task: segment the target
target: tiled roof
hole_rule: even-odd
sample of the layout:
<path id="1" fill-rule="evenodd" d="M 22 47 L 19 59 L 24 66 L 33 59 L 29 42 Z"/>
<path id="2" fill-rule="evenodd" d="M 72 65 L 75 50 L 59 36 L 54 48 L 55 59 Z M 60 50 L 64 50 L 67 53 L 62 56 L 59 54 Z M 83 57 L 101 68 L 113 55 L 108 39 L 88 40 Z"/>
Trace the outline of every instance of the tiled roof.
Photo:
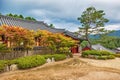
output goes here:
<path id="1" fill-rule="evenodd" d="M 114 51 L 104 47 L 102 45 L 98 44 L 94 45 L 92 45 L 92 49 L 97 50 L 104 50 L 114 53 Z"/>
<path id="2" fill-rule="evenodd" d="M 75 39 L 80 39 L 77 35 L 72 32 L 68 31 L 65 31 L 64 34 L 71 37 Z"/>
<path id="3" fill-rule="evenodd" d="M 25 20 L 17 18 L 10 17 L 2 15 L 0 15 L 0 25 L 7 24 L 5 25 L 14 26 L 19 26 L 27 29 L 34 30 L 40 29 L 43 30 L 47 30 L 54 33 L 64 33 L 66 35 L 71 37 L 75 39 L 79 39 L 81 38 L 77 38 L 79 37 L 77 36 L 73 33 L 69 31 L 64 30 L 66 29 L 62 29 L 52 28 L 47 25 L 49 24 L 47 24 L 42 21 L 35 21 Z"/>

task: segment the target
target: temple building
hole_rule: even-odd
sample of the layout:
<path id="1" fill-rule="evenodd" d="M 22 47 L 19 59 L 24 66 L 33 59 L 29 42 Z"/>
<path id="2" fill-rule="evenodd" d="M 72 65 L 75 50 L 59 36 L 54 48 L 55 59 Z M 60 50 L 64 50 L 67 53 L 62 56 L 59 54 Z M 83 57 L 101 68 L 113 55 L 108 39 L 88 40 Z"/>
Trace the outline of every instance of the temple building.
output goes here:
<path id="1" fill-rule="evenodd" d="M 68 31 L 64 29 L 52 28 L 47 24 L 42 21 L 35 21 L 25 20 L 17 18 L 10 17 L 2 15 L 0 15 L 0 25 L 4 25 L 5 23 L 5 25 L 14 26 L 18 26 L 31 30 L 36 30 L 40 29 L 41 30 L 45 30 L 49 31 L 53 33 L 59 33 L 64 34 L 64 35 L 72 38 L 72 39 L 80 41 L 80 37 L 75 34 L 72 32 Z M 78 48 L 79 50 L 79 45 L 75 46 L 77 47 L 71 49 L 72 52 L 74 53 L 78 53 L 79 52 Z M 9 46 L 9 41 L 8 44 Z M 38 46 L 37 44 L 36 46 Z"/>

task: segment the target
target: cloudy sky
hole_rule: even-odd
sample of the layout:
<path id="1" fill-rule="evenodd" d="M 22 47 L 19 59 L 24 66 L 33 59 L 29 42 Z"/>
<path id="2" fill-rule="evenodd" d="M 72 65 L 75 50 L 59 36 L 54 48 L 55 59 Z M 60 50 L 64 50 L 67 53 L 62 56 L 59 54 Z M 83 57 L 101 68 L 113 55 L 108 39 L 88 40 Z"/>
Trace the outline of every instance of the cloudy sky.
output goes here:
<path id="1" fill-rule="evenodd" d="M 44 22 L 49 24 L 53 23 L 56 28 L 63 28 L 72 31 L 77 31 L 78 29 L 81 25 L 77 19 L 87 7 L 93 6 L 97 9 L 102 10 L 107 14 L 104 16 L 110 20 L 105 26 L 106 26 L 106 29 L 113 30 L 120 30 L 120 0 L 0 0 L 0 13 L 5 14 L 10 13 L 17 14 L 21 14 L 25 16 L 30 16 L 35 18 L 40 21 L 44 21 Z"/>

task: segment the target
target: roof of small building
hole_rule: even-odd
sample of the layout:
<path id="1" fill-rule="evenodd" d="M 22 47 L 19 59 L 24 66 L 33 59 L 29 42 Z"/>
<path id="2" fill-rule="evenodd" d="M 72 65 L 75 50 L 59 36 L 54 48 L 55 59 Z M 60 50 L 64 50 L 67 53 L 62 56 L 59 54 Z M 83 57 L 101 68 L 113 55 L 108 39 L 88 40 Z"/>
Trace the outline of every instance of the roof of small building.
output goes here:
<path id="1" fill-rule="evenodd" d="M 115 49 L 120 51 L 120 47 L 117 48 Z"/>
<path id="2" fill-rule="evenodd" d="M 105 46 L 103 46 L 99 44 L 95 44 L 97 45 L 92 45 L 92 49 L 97 50 L 105 50 L 110 52 L 115 53 L 114 51 L 104 47 Z"/>
<path id="3" fill-rule="evenodd" d="M 73 33 L 74 32 L 66 31 L 65 29 L 51 28 L 48 24 L 43 22 L 44 21 L 37 21 L 25 20 L 17 18 L 10 17 L 2 15 L 0 15 L 0 25 L 1 25 L 5 24 L 11 26 L 19 26 L 27 29 L 34 30 L 39 30 L 37 29 L 45 30 L 55 33 L 64 33 L 66 35 L 71 37 L 75 39 L 82 39 Z"/>

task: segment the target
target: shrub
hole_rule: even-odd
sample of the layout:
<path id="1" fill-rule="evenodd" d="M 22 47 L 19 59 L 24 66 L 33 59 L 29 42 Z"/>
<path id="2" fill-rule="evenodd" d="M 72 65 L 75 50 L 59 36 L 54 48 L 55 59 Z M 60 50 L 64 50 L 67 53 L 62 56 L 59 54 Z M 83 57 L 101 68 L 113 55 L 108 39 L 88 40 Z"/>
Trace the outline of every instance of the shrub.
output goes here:
<path id="1" fill-rule="evenodd" d="M 60 47 L 59 50 L 60 53 L 67 53 L 71 50 L 67 47 Z"/>
<path id="2" fill-rule="evenodd" d="M 54 56 L 54 54 L 50 54 L 46 55 L 42 55 L 45 59 L 49 59 L 48 58 L 52 59 Z"/>
<path id="3" fill-rule="evenodd" d="M 113 53 L 106 51 L 92 50 L 86 50 L 88 51 L 83 51 L 82 56 L 83 57 L 89 58 L 102 59 L 102 60 L 109 59 L 114 59 L 115 57 Z"/>
<path id="4" fill-rule="evenodd" d="M 114 54 L 115 57 L 120 57 L 120 54 Z"/>
<path id="5" fill-rule="evenodd" d="M 7 48 L 7 46 L 5 44 L 1 43 L 0 44 L 0 50 L 6 50 Z"/>
<path id="6" fill-rule="evenodd" d="M 0 72 L 3 72 L 5 67 L 7 63 L 8 62 L 4 60 L 0 60 Z"/>
<path id="7" fill-rule="evenodd" d="M 115 56 L 114 55 L 111 55 L 107 56 L 99 56 L 96 58 L 102 60 L 111 59 L 115 59 Z"/>
<path id="8" fill-rule="evenodd" d="M 116 52 L 116 54 L 120 54 L 120 52 Z"/>
<path id="9" fill-rule="evenodd" d="M 106 51 L 100 51 L 100 54 L 103 55 L 112 55 L 113 53 Z"/>
<path id="10" fill-rule="evenodd" d="M 66 55 L 72 58 L 73 56 L 74 55 L 70 52 L 69 52 L 67 53 L 66 54 Z"/>
<path id="11" fill-rule="evenodd" d="M 56 54 L 54 55 L 55 61 L 58 61 L 66 59 L 66 55 L 64 54 Z"/>
<path id="12" fill-rule="evenodd" d="M 107 58 L 107 56 L 98 56 L 97 59 L 104 60 L 108 59 Z"/>
<path id="13" fill-rule="evenodd" d="M 46 62 L 45 58 L 39 55 L 36 55 L 32 56 L 24 57 L 14 60 L 15 61 L 13 62 L 18 64 L 18 68 L 21 69 L 25 69 L 35 67 L 43 64 L 46 63 Z"/>
<path id="14" fill-rule="evenodd" d="M 82 53 L 82 57 L 88 57 L 89 53 L 90 55 L 89 50 L 86 51 L 83 51 Z"/>
<path id="15" fill-rule="evenodd" d="M 46 59 L 48 58 L 52 58 L 52 57 L 56 60 L 54 61 L 58 61 L 61 60 L 66 59 L 66 55 L 64 54 L 55 54 L 51 55 L 46 55 L 40 56 L 42 55 L 36 55 L 24 57 L 12 60 L 0 60 L 0 72 L 3 72 L 5 68 L 6 65 L 17 64 L 19 69 L 26 69 L 34 67 L 39 66 L 45 63 L 46 63 Z"/>
<path id="16" fill-rule="evenodd" d="M 94 50 L 86 50 L 88 51 L 83 51 L 82 53 L 82 57 L 87 57 L 89 55 L 95 55 L 100 56 L 100 54 L 101 56 L 100 51 Z"/>
<path id="17" fill-rule="evenodd" d="M 4 44 L 0 43 L 0 52 L 3 53 L 7 53 L 11 52 L 10 48 L 6 48 L 8 47 Z"/>
<path id="18" fill-rule="evenodd" d="M 43 55 L 45 59 L 51 58 L 50 59 L 54 58 L 56 62 L 57 61 L 58 61 L 66 59 L 66 55 L 64 54 L 55 54 L 51 55 Z"/>
<path id="19" fill-rule="evenodd" d="M 73 57 L 73 54 L 71 52 L 69 47 L 60 47 L 58 50 L 59 53 L 63 54 L 63 53 L 70 57 Z"/>
<path id="20" fill-rule="evenodd" d="M 115 56 L 114 55 L 111 55 L 107 56 L 107 59 L 115 59 Z"/>

